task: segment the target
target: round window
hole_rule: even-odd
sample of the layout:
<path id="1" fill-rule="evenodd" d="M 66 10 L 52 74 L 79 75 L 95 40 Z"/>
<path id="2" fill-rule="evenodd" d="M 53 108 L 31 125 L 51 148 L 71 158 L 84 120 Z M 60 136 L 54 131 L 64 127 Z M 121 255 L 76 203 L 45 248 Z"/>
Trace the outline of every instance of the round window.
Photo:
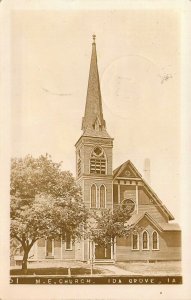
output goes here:
<path id="1" fill-rule="evenodd" d="M 134 210 L 135 208 L 135 202 L 131 199 L 124 199 L 122 203 L 122 207 L 125 209 L 128 209 L 131 214 Z"/>
<path id="2" fill-rule="evenodd" d="M 94 154 L 97 156 L 100 156 L 101 155 L 103 151 L 100 147 L 96 147 L 94 150 Z"/>

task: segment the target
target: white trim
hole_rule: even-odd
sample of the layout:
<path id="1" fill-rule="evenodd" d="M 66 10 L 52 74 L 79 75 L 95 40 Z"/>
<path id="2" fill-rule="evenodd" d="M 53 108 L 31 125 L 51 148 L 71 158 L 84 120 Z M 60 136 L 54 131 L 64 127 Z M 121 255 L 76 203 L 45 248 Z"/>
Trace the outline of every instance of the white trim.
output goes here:
<path id="1" fill-rule="evenodd" d="M 82 259 L 85 260 L 85 242 L 83 237 L 82 240 Z"/>
<path id="2" fill-rule="evenodd" d="M 155 229 L 152 233 L 152 241 L 151 239 L 152 245 L 152 249 L 153 251 L 157 251 L 160 250 L 159 237 L 159 235 L 157 231 Z M 153 234 L 156 233 L 157 235 L 157 247 L 155 250 L 153 247 Z"/>
<path id="3" fill-rule="evenodd" d="M 99 208 L 106 208 L 106 200 L 107 202 L 106 193 L 107 195 L 106 191 L 107 193 L 107 189 L 105 185 L 105 184 L 102 183 L 99 187 Z M 101 203 L 100 199 L 101 201 L 101 189 L 102 185 L 104 187 L 105 197 L 105 203 L 104 207 L 100 207 L 102 206 L 100 205 Z"/>
<path id="4" fill-rule="evenodd" d="M 117 252 L 116 254 L 117 250 L 117 239 L 115 236 L 114 241 L 114 253 L 113 257 L 116 262 Z"/>
<path id="5" fill-rule="evenodd" d="M 145 187 L 145 188 L 155 202 L 156 203 L 155 205 L 164 212 L 167 217 L 168 220 L 170 220 L 169 216 L 170 214 L 173 217 L 169 211 L 169 214 L 166 212 L 167 208 L 165 207 L 164 209 L 164 204 L 162 202 L 155 193 L 154 191 L 152 192 L 150 191 L 151 189 L 150 185 L 149 187 L 148 185 L 144 180 L 143 178 L 142 181 L 144 183 L 143 187 Z M 170 219 L 173 220 L 175 219 Z"/>
<path id="6" fill-rule="evenodd" d="M 140 241 L 139 234 L 137 231 L 136 233 L 132 233 L 131 238 L 131 243 L 132 247 L 131 245 L 131 250 L 135 251 L 139 251 L 140 249 Z M 133 236 L 136 235 L 137 235 L 138 239 L 137 237 L 137 247 L 135 250 L 133 247 Z"/>
<path id="7" fill-rule="evenodd" d="M 80 143 L 89 146 L 95 146 L 96 140 L 98 139 L 102 140 L 101 145 L 104 145 L 103 144 L 108 138 L 99 137 L 87 136 L 81 136 L 78 140 L 74 146 L 77 147 L 78 147 L 78 143 L 79 145 Z M 113 141 L 115 139 L 111 138 L 110 139 L 112 142 L 112 143 L 105 144 L 104 147 L 109 148 L 113 147 Z M 95 140 L 90 142 L 88 141 L 86 141 L 86 138 L 93 139 Z M 81 137 L 82 139 L 85 138 L 85 140 L 80 141 Z M 99 145 L 101 148 L 102 146 L 100 146 L 100 143 Z"/>
<path id="8" fill-rule="evenodd" d="M 118 204 L 120 204 L 120 182 L 118 182 Z"/>
<path id="9" fill-rule="evenodd" d="M 85 179 L 90 180 L 95 179 L 93 180 L 99 181 L 103 181 L 103 179 L 108 179 L 112 180 L 112 175 L 96 174 L 98 173 L 94 174 L 93 173 L 91 174 L 82 175 L 78 181 L 79 182 Z"/>
<path id="10" fill-rule="evenodd" d="M 141 178 L 131 177 L 117 177 L 113 180 L 117 180 L 115 181 L 120 180 L 133 181 L 142 181 L 142 179 Z"/>
<path id="11" fill-rule="evenodd" d="M 84 232 L 84 227 L 83 225 L 83 230 L 82 243 L 82 255 L 84 261 L 85 259 L 85 245 Z"/>
<path id="12" fill-rule="evenodd" d="M 111 191 L 112 195 L 111 193 L 112 205 L 112 212 L 113 214 L 114 206 L 114 194 L 113 196 L 114 192 L 113 190 L 114 184 L 113 186 L 113 181 L 112 179 L 111 186 Z"/>
<path id="13" fill-rule="evenodd" d="M 136 214 L 138 214 L 138 199 L 139 201 L 138 196 L 138 185 L 136 185 Z"/>
<path id="14" fill-rule="evenodd" d="M 84 203 L 85 193 L 84 194 L 85 187 L 85 180 L 82 179 L 82 185 L 81 183 L 82 191 L 82 197 Z"/>
<path id="15" fill-rule="evenodd" d="M 47 236 L 45 239 L 45 247 L 44 245 L 45 249 L 44 248 L 45 251 L 45 258 L 47 255 L 47 250 L 46 252 L 47 248 Z"/>
<path id="16" fill-rule="evenodd" d="M 95 255 L 96 245 L 99 245 L 97 243 L 93 242 L 93 246 L 92 244 L 93 248 L 92 249 L 93 251 L 92 253 L 93 259 L 94 262 L 96 258 Z"/>
<path id="17" fill-rule="evenodd" d="M 112 243 L 112 238 L 111 241 L 111 259 L 115 258 L 114 257 L 113 249 L 114 247 L 114 243 Z"/>
<path id="18" fill-rule="evenodd" d="M 90 242 L 88 237 L 87 242 L 87 259 L 89 262 L 90 252 Z"/>
<path id="19" fill-rule="evenodd" d="M 90 262 L 92 258 L 93 260 L 92 254 L 92 250 L 93 252 L 92 247 L 93 242 L 90 240 L 89 243 L 90 243 L 89 248 L 89 258 Z"/>
<path id="20" fill-rule="evenodd" d="M 55 253 L 54 249 L 55 251 L 54 246 L 54 239 L 52 239 L 52 256 L 54 256 L 54 251 Z"/>
<path id="21" fill-rule="evenodd" d="M 109 163 L 108 162 L 108 158 L 106 154 L 105 153 L 106 165 L 106 171 L 105 175 L 108 175 L 108 167 Z M 112 149 L 111 148 L 111 150 L 112 150 Z M 105 152 L 105 151 L 104 150 L 104 152 Z"/>
<path id="22" fill-rule="evenodd" d="M 150 244 L 150 238 L 149 234 L 147 230 L 144 230 L 142 233 L 142 249 L 143 251 L 151 249 L 150 248 L 150 246 L 149 248 Z M 147 234 L 147 248 L 143 248 L 143 235 L 145 231 Z"/>
<path id="23" fill-rule="evenodd" d="M 60 240 L 61 238 L 61 261 L 63 258 L 63 251 L 62 238 L 62 234 Z"/>
<path id="24" fill-rule="evenodd" d="M 34 245 L 36 247 L 34 248 L 35 254 L 35 258 L 38 258 L 38 245 L 37 244 L 38 240 L 37 240 Z"/>

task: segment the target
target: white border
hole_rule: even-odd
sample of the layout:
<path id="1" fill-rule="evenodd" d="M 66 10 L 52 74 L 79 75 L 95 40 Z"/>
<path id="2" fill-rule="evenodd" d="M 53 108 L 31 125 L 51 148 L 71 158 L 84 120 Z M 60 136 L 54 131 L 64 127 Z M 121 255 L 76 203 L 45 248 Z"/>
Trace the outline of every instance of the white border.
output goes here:
<path id="1" fill-rule="evenodd" d="M 150 299 L 187 300 L 191 299 L 190 276 L 191 278 L 190 261 L 190 229 L 191 225 L 190 210 L 191 187 L 190 183 L 191 173 L 191 139 L 190 122 L 191 118 L 190 114 L 191 110 L 190 93 L 191 61 L 190 59 L 191 47 L 190 39 L 191 35 L 191 4 L 189 0 L 158 0 L 114 1 L 116 0 L 106 1 L 85 0 L 71 1 L 57 0 L 53 1 L 33 0 L 34 1 L 20 0 L 8 0 L 0 2 L 0 46 L 3 51 L 3 57 L 0 62 L 3 67 L 3 82 L 1 82 L 0 92 L 4 103 L 1 102 L 0 117 L 3 128 L 0 142 L 1 150 L 0 156 L 1 162 L 1 166 L 0 170 L 3 180 L 0 185 L 2 198 L 6 200 L 0 202 L 2 215 L 0 219 L 1 225 L 1 250 L 0 254 L 1 262 L 0 270 L 1 280 L 0 297 L 5 300 L 20 299 L 26 299 L 26 294 L 28 300 L 35 299 L 108 299 L 127 299 L 127 290 L 129 299 Z M 43 286 L 9 286 L 9 263 L 4 253 L 9 253 L 9 242 L 3 242 L 5 236 L 9 237 L 9 221 L 7 217 L 9 214 L 9 204 L 7 200 L 9 197 L 9 168 L 10 146 L 10 136 L 9 132 L 10 126 L 9 120 L 10 116 L 10 55 L 10 31 L 11 9 L 18 10 L 30 10 L 28 9 L 40 10 L 65 9 L 69 10 L 86 9 L 142 9 L 162 9 L 166 10 L 170 9 L 179 11 L 182 17 L 182 82 L 182 96 L 183 98 L 181 116 L 182 116 L 182 144 L 181 155 L 182 159 L 181 166 L 182 179 L 181 184 L 181 209 L 183 229 L 183 276 L 184 280 L 182 285 L 163 286 L 163 285 L 154 286 L 150 285 L 138 286 L 118 286 L 117 290 L 115 286 L 90 286 L 86 285 L 76 286 L 46 286 L 46 290 Z"/>

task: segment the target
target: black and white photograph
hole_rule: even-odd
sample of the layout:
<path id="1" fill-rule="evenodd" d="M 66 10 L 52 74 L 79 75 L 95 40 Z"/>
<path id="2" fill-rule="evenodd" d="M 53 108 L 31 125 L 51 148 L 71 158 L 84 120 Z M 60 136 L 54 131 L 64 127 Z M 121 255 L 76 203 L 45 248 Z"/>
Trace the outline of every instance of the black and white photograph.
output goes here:
<path id="1" fill-rule="evenodd" d="M 108 290 L 114 286 L 118 289 L 141 288 L 161 286 L 160 292 L 155 295 L 155 299 L 165 299 L 164 290 L 167 286 L 177 288 L 184 285 L 184 248 L 182 239 L 184 228 L 182 189 L 182 147 L 182 120 L 182 24 L 181 13 L 176 9 L 132 9 L 21 9 L 17 8 L 10 11 L 10 57 L 9 124 L 9 170 L 8 231 L 7 243 L 9 264 L 9 284 L 11 288 L 44 287 L 64 289 L 69 287 L 73 289 L 104 286 Z M 75 298 L 69 297 L 66 299 L 86 299 L 87 295 L 83 296 L 79 294 Z M 42 299 L 36 296 L 28 299 Z M 115 299 L 108 295 L 105 299 Z"/>

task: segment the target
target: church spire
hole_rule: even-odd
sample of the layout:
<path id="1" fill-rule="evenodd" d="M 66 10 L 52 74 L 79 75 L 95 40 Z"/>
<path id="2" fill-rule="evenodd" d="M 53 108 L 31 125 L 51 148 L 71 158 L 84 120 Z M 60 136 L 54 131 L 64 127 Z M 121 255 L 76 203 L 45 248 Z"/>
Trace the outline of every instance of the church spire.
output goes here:
<path id="1" fill-rule="evenodd" d="M 106 126 L 105 121 L 103 117 L 102 103 L 100 86 L 98 69 L 97 62 L 96 44 L 95 42 L 96 36 L 94 35 L 93 34 L 92 51 L 90 67 L 88 85 L 86 101 L 85 112 L 82 122 L 82 125 L 83 135 L 89 136 L 108 137 L 109 137 L 108 133 L 106 131 Z"/>

